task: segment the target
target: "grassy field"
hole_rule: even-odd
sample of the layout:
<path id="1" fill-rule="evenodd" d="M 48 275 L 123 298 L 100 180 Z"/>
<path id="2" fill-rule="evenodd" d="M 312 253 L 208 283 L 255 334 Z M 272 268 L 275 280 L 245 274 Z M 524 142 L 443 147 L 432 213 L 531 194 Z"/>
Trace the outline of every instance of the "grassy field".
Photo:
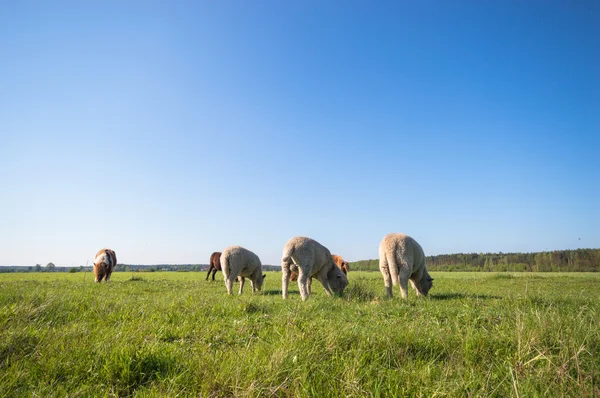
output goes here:
<path id="1" fill-rule="evenodd" d="M 328 298 L 316 280 L 310 300 L 302 304 L 295 284 L 287 301 L 282 300 L 280 273 L 268 273 L 263 295 L 252 295 L 249 284 L 242 296 L 227 297 L 221 274 L 217 274 L 218 282 L 205 282 L 205 273 L 115 273 L 110 284 L 94 284 L 91 273 L 0 274 L 0 396 L 313 396 L 317 397 L 338 396 L 521 396 L 600 396 L 600 274 L 537 274 L 433 273 L 435 281 L 429 298 L 416 298 L 411 288 L 409 301 L 401 301 L 397 287 L 394 299 L 387 301 L 380 273 L 350 273 L 350 284 L 343 297 Z"/>

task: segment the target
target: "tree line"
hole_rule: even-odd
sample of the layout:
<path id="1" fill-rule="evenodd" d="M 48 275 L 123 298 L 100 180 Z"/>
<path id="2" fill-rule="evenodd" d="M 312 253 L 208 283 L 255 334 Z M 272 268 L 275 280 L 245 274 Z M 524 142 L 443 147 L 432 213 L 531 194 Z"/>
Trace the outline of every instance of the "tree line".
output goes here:
<path id="1" fill-rule="evenodd" d="M 185 272 L 205 272 L 209 269 L 209 264 L 170 264 L 148 265 L 118 264 L 113 271 L 116 272 L 164 272 L 168 271 Z M 67 272 L 71 273 L 82 272 L 92 272 L 93 266 L 56 266 L 52 263 L 49 263 L 45 266 L 38 264 L 34 266 L 0 266 L 0 273 L 45 272 Z M 280 266 L 270 265 L 265 264 L 261 267 L 266 271 L 273 271 L 280 270 Z"/>
<path id="2" fill-rule="evenodd" d="M 528 253 L 467 253 L 445 254 L 426 257 L 427 267 L 429 271 L 479 271 L 500 272 L 504 271 L 517 272 L 596 272 L 600 271 L 600 249 L 577 249 L 575 250 L 563 250 Z M 373 271 L 379 271 L 379 259 L 374 259 L 350 262 L 350 270 Z"/>
<path id="3" fill-rule="evenodd" d="M 600 249 L 576 249 L 526 253 L 467 253 L 445 254 L 426 257 L 428 271 L 478 271 L 501 272 L 505 271 L 520 272 L 600 272 Z M 142 272 L 175 271 L 183 272 L 190 271 L 204 271 L 208 270 L 208 264 L 177 264 L 147 265 L 118 264 L 114 272 Z M 92 271 L 92 266 L 63 267 L 57 266 L 49 262 L 46 266 L 37 265 L 28 267 L 10 266 L 0 266 L 0 273 L 7 272 L 71 272 Z M 379 271 L 379 259 L 374 259 L 350 262 L 350 269 L 362 271 Z M 280 271 L 280 265 L 263 265 L 264 271 Z"/>

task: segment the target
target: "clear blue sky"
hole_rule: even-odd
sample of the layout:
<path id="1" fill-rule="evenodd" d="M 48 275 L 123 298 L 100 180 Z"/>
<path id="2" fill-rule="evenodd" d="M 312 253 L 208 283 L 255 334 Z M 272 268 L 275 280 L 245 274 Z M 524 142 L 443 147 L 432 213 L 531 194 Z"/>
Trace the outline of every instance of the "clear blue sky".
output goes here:
<path id="1" fill-rule="evenodd" d="M 404 232 L 416 238 L 428 254 L 464 252 L 511 252 L 600 247 L 600 2 L 500 1 L 367 2 L 363 1 L 118 1 L 84 2 L 0 1 L 0 265 L 86 264 L 102 246 L 114 248 L 121 263 L 206 263 L 211 253 L 237 243 L 257 253 L 265 264 L 279 264 L 284 243 L 295 235 L 311 236 L 350 261 L 377 257 L 378 242 L 389 232 Z"/>

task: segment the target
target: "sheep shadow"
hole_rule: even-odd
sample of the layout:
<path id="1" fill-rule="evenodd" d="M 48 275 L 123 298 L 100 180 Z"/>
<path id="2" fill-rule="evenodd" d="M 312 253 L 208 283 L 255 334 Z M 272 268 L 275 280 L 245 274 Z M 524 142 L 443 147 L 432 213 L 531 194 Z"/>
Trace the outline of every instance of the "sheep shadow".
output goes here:
<path id="1" fill-rule="evenodd" d="M 281 296 L 282 295 L 282 291 L 280 290 L 264 290 L 263 293 L 263 295 L 272 296 L 277 295 Z M 288 295 L 299 295 L 299 291 L 294 291 L 288 290 Z"/>
<path id="2" fill-rule="evenodd" d="M 452 293 L 441 293 L 437 294 L 432 294 L 428 296 L 434 300 L 447 300 L 470 299 L 481 299 L 485 300 L 494 299 L 499 299 L 503 297 L 494 295 L 476 294 Z"/>

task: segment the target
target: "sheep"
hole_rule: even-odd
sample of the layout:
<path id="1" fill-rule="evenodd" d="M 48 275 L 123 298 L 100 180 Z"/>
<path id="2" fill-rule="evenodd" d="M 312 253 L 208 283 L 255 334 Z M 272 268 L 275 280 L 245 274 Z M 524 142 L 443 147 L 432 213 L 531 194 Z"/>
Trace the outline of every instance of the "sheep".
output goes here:
<path id="1" fill-rule="evenodd" d="M 332 254 L 332 259 L 333 257 L 334 262 L 342 272 L 347 275 L 350 269 L 349 267 L 349 263 L 345 261 L 342 257 L 334 254 Z M 292 271 L 290 277 L 290 281 L 297 281 L 298 277 L 298 273 L 294 271 Z M 312 282 L 312 278 L 311 276 L 311 280 Z"/>
<path id="2" fill-rule="evenodd" d="M 245 277 L 249 277 L 251 284 L 253 294 L 256 290 L 261 291 L 264 279 L 266 275 L 262 274 L 262 267 L 261 262 L 258 256 L 252 252 L 240 246 L 229 246 L 221 253 L 220 263 L 224 278 L 228 294 L 232 295 L 233 284 L 239 275 L 240 287 L 238 294 L 242 294 L 245 281 Z"/>
<path id="3" fill-rule="evenodd" d="M 387 296 L 392 298 L 392 285 L 400 285 L 401 296 L 405 299 L 408 297 L 408 280 L 410 280 L 413 287 L 416 291 L 418 296 L 426 296 L 433 285 L 433 279 L 429 274 L 426 268 L 425 254 L 421 246 L 414 239 L 407 235 L 398 233 L 392 233 L 385 236 L 381 242 L 379 248 L 379 266 L 384 280 Z"/>
<path id="4" fill-rule="evenodd" d="M 311 292 L 311 287 L 310 280 L 313 275 L 319 280 L 325 289 L 326 293 L 330 296 L 334 293 L 342 293 L 348 284 L 348 280 L 345 274 L 336 266 L 329 250 L 313 239 L 305 237 L 294 237 L 289 240 L 284 247 L 282 258 L 282 295 L 285 300 L 288 295 L 288 289 L 291 271 L 295 271 L 299 273 L 298 284 L 301 296 L 303 301 L 307 300 Z"/>
<path id="5" fill-rule="evenodd" d="M 333 258 L 335 264 L 339 267 L 342 272 L 347 275 L 350 270 L 349 263 L 345 261 L 342 257 L 334 254 L 332 254 L 332 258 Z"/>
<path id="6" fill-rule="evenodd" d="M 207 281 L 212 271 L 212 281 L 214 281 L 216 272 L 221 270 L 220 259 L 222 253 L 220 252 L 213 252 L 210 257 L 209 265 L 209 269 L 206 278 Z"/>
<path id="7" fill-rule="evenodd" d="M 110 279 L 111 273 L 117 265 L 117 260 L 115 252 L 112 249 L 104 248 L 99 251 L 96 255 L 94 261 L 93 269 L 95 277 L 95 282 L 98 283 L 104 279 L 107 283 Z"/>

